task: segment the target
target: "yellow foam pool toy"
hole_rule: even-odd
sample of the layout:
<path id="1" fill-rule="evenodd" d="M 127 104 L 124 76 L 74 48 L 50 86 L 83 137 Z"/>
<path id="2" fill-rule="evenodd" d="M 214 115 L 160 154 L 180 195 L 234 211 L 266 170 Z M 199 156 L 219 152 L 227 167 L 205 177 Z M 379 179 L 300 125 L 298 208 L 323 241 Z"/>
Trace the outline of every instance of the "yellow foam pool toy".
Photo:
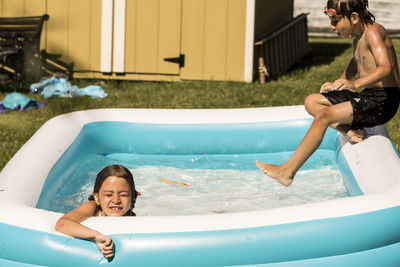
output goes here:
<path id="1" fill-rule="evenodd" d="M 163 178 L 162 177 L 161 181 L 167 184 L 174 185 L 175 185 L 188 186 L 186 187 L 191 186 L 182 182 L 169 181 Z"/>

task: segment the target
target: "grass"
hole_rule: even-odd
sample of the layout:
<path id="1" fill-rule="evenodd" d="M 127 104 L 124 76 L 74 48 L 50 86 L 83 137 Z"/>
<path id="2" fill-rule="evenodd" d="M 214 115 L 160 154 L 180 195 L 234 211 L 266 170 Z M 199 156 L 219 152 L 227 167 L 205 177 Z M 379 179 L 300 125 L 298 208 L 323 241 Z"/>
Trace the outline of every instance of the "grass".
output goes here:
<path id="1" fill-rule="evenodd" d="M 322 83 L 336 79 L 343 71 L 352 56 L 351 44 L 349 40 L 334 39 L 310 38 L 311 53 L 298 63 L 286 74 L 265 84 L 254 83 L 205 81 L 163 82 L 111 81 L 72 80 L 72 84 L 82 87 L 92 84 L 101 85 L 110 96 L 103 99 L 92 99 L 87 97 L 65 98 L 54 97 L 49 99 L 45 99 L 37 95 L 28 95 L 28 89 L 18 91 L 46 104 L 46 108 L 22 112 L 11 112 L 0 114 L 0 169 L 2 169 L 8 161 L 27 140 L 49 119 L 60 114 L 81 110 L 99 108 L 199 108 L 236 108 L 282 106 L 303 104 L 304 99 L 308 94 L 318 92 Z M 391 137 L 397 149 L 400 150 L 400 110 L 387 125 Z M 11 83 L 3 81 L 0 85 L 0 100 L 13 91 Z M 400 57 L 400 39 L 394 40 L 397 53 Z"/>

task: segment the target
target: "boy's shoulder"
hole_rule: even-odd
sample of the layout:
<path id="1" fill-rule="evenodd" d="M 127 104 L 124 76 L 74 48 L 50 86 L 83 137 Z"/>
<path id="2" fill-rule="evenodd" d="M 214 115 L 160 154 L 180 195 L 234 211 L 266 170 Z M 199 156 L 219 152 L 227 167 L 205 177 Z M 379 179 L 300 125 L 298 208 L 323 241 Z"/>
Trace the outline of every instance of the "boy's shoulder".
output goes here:
<path id="1" fill-rule="evenodd" d="M 379 43 L 384 42 L 384 44 L 389 37 L 389 36 L 386 30 L 381 24 L 375 22 L 371 23 L 373 24 L 365 25 L 363 33 L 354 39 L 353 39 L 357 45 L 365 44 L 367 46 L 374 46 L 378 44 Z"/>
<path id="2" fill-rule="evenodd" d="M 376 22 L 373 22 L 373 23 L 367 26 L 364 33 L 365 37 L 370 38 L 375 38 L 379 37 L 383 38 L 387 36 L 387 32 L 383 25 L 380 24 Z"/>

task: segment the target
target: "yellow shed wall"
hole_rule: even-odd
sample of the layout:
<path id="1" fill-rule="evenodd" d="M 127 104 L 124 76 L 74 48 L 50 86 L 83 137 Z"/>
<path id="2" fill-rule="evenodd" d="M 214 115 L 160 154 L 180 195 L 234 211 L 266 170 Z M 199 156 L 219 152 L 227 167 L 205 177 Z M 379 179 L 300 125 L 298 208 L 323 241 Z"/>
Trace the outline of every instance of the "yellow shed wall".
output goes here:
<path id="1" fill-rule="evenodd" d="M 39 15 L 47 12 L 50 16 L 42 36 L 42 47 L 46 48 L 47 52 L 62 55 L 62 60 L 68 63 L 73 62 L 77 77 L 116 79 L 171 80 L 244 80 L 244 58 L 246 26 L 246 0 L 126 0 L 125 51 L 124 76 L 116 75 L 104 75 L 100 73 L 101 55 L 101 17 L 102 11 L 101 0 L 0 0 L 0 16 L 16 16 Z M 185 65 L 182 69 L 176 64 L 164 61 L 164 58 L 180 56 L 178 54 L 185 54 Z"/>
<path id="2" fill-rule="evenodd" d="M 181 0 L 128 0 L 126 3 L 126 12 L 125 69 L 127 73 L 171 74 L 179 75 L 179 65 L 163 61 L 165 58 L 178 57 L 180 52 L 180 42 L 181 38 L 180 34 L 181 12 Z"/>
<path id="3" fill-rule="evenodd" d="M 181 79 L 192 79 L 207 80 L 211 79 L 220 80 L 244 80 L 244 57 L 246 13 L 246 0 L 182 0 L 183 4 L 182 19 L 182 52 L 186 57 L 185 68 L 181 69 Z"/>
<path id="4" fill-rule="evenodd" d="M 47 52 L 62 55 L 62 60 L 68 63 L 74 62 L 74 71 L 82 71 L 86 70 L 95 71 L 100 71 L 100 58 L 101 6 L 101 1 L 95 0 L 47 0 L 47 12 L 50 16 L 47 28 L 47 33 L 46 48 Z"/>
<path id="5" fill-rule="evenodd" d="M 46 1 L 44 0 L 0 0 L 0 16 L 5 16 L 9 17 L 18 16 L 32 16 L 41 15 L 45 13 L 46 7 Z"/>

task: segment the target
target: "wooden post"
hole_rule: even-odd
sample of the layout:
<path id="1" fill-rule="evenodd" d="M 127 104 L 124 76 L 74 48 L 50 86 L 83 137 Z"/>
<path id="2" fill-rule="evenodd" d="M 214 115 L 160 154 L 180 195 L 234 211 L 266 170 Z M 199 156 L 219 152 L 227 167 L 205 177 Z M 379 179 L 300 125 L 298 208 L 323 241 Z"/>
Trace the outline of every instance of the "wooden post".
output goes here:
<path id="1" fill-rule="evenodd" d="M 264 64 L 264 60 L 262 56 L 260 56 L 258 60 L 258 66 L 259 78 L 259 82 L 261 83 L 265 83 L 265 75 L 266 69 Z"/>

